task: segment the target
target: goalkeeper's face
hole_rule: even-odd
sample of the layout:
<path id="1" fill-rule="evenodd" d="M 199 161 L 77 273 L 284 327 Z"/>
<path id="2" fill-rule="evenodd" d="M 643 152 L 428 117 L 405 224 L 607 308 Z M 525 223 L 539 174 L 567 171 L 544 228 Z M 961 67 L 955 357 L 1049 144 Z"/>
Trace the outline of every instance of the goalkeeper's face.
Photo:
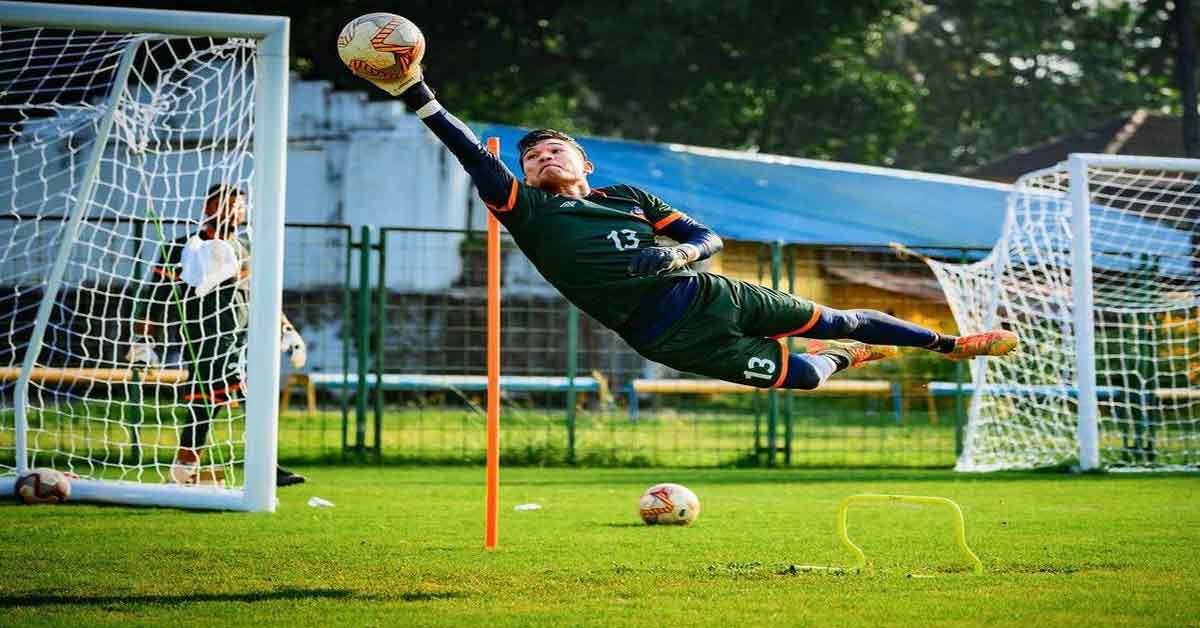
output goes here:
<path id="1" fill-rule="evenodd" d="M 562 140 L 550 138 L 539 142 L 525 151 L 522 157 L 522 166 L 526 183 L 533 187 L 555 190 L 561 189 L 584 180 L 594 169 L 593 164 L 585 158 L 579 150 Z"/>
<path id="2" fill-rule="evenodd" d="M 245 221 L 246 207 L 245 196 L 240 193 L 212 199 L 205 207 L 206 218 L 210 223 L 218 237 L 225 238 L 232 236 Z"/>

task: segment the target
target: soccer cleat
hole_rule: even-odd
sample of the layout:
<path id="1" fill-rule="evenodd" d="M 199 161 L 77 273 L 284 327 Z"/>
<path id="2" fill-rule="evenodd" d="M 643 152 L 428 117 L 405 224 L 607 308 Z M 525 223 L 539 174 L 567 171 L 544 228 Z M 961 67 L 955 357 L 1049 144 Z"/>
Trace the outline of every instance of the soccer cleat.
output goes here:
<path id="1" fill-rule="evenodd" d="M 994 330 L 961 336 L 956 339 L 954 349 L 945 356 L 952 360 L 962 360 L 982 356 L 1003 356 L 1015 350 L 1019 344 L 1019 339 L 1016 333 L 1005 330 Z"/>
<path id="2" fill-rule="evenodd" d="M 814 354 L 829 350 L 841 350 L 849 354 L 851 361 L 849 368 L 853 368 L 869 362 L 896 357 L 898 353 L 898 347 L 889 345 L 872 345 L 860 342 L 840 342 L 824 340 L 807 340 L 806 353 Z"/>
<path id="3" fill-rule="evenodd" d="M 194 449 L 184 447 L 180 447 L 175 460 L 171 467 L 170 472 L 172 481 L 179 484 L 190 485 L 196 484 L 199 467 L 199 453 Z"/>
<path id="4" fill-rule="evenodd" d="M 277 466 L 276 477 L 276 487 L 284 487 L 304 483 L 307 479 L 303 476 L 295 473 L 281 467 Z"/>

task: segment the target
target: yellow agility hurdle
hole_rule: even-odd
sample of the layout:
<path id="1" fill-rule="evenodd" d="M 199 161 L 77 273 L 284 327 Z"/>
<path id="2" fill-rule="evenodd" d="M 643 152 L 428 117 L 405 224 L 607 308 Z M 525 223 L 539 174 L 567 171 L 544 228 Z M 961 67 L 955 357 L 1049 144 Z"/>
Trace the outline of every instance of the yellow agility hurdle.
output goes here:
<path id="1" fill-rule="evenodd" d="M 955 539 L 958 550 L 972 563 L 974 575 L 981 575 L 984 571 L 982 562 L 967 544 L 965 536 L 965 522 L 960 508 L 957 503 L 947 498 L 932 496 L 920 496 L 877 494 L 860 494 L 846 497 L 840 503 L 837 514 L 837 533 L 841 544 L 857 556 L 854 564 L 846 568 L 828 566 L 806 565 L 795 565 L 792 571 L 818 571 L 841 572 L 862 571 L 869 565 L 864 552 L 849 538 L 847 523 L 848 511 L 851 504 L 861 502 L 904 503 L 922 505 L 939 505 L 948 507 L 955 529 Z"/>

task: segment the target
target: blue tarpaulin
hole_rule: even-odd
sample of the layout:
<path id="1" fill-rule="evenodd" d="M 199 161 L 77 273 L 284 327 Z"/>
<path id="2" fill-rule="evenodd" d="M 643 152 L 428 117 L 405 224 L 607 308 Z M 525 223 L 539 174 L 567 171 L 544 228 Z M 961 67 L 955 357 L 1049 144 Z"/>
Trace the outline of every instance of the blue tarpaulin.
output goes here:
<path id="1" fill-rule="evenodd" d="M 673 144 L 659 144 L 587 137 L 577 137 L 597 169 L 588 179 L 594 188 L 623 182 L 642 188 L 714 229 L 723 238 L 765 242 L 885 245 L 894 241 L 909 246 L 955 246 L 990 247 L 1000 238 L 1009 185 L 942 175 Z M 520 176 L 516 143 L 527 130 L 503 125 L 475 124 L 472 129 L 482 138 L 495 136 L 501 139 L 501 157 Z"/>

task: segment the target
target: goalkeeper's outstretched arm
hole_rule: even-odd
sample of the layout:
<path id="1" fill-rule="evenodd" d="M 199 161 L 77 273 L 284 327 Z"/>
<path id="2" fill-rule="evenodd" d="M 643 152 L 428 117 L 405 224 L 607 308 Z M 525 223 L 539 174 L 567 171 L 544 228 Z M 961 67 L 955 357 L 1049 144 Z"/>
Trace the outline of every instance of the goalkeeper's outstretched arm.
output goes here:
<path id="1" fill-rule="evenodd" d="M 443 108 L 435 98 L 433 92 L 422 80 L 399 95 L 405 103 L 447 147 L 457 158 L 474 182 L 480 196 L 490 207 L 505 206 L 512 191 L 516 178 L 500 159 L 492 155 L 467 126 Z"/>
<path id="2" fill-rule="evenodd" d="M 400 98 L 453 153 L 471 177 L 477 188 L 480 196 L 493 210 L 509 207 L 515 191 L 517 179 L 502 161 L 491 154 L 466 125 L 444 109 L 424 80 L 421 67 L 415 66 L 407 77 L 388 81 L 366 78 L 370 82 L 387 92 Z M 724 247 L 722 241 L 713 231 L 670 207 L 661 200 L 638 191 L 645 206 L 659 207 L 666 213 L 679 214 L 659 232 L 677 241 L 678 247 L 654 247 L 641 253 L 630 265 L 629 274 L 642 275 L 662 273 L 714 255 Z"/>
<path id="3" fill-rule="evenodd" d="M 414 112 L 457 158 L 475 184 L 482 200 L 493 208 L 505 206 L 514 189 L 517 179 L 501 160 L 493 156 L 466 125 L 443 108 L 436 99 L 433 92 L 423 80 L 423 74 L 420 66 L 414 66 L 408 75 L 400 79 L 388 80 L 364 78 L 389 94 L 400 97 L 409 109 Z"/>

